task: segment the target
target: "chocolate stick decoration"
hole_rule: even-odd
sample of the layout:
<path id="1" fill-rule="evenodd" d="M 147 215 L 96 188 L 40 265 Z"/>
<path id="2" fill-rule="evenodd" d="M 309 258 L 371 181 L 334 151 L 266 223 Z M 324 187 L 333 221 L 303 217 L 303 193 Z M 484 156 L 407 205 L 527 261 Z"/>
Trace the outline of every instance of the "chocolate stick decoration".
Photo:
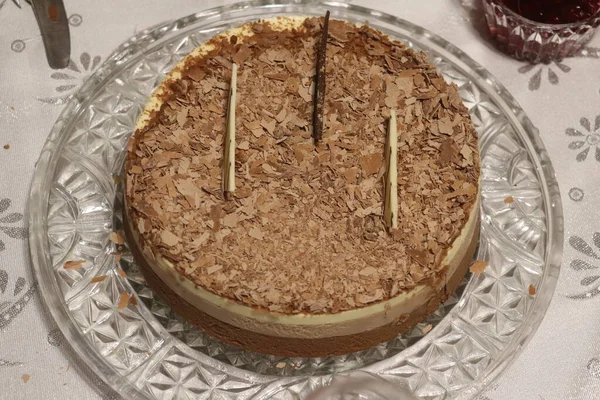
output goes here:
<path id="1" fill-rule="evenodd" d="M 386 166 L 385 195 L 384 220 L 390 231 L 398 228 L 398 207 L 397 184 L 397 127 L 396 114 L 395 110 L 391 110 L 390 115 L 385 155 Z"/>
<path id="2" fill-rule="evenodd" d="M 315 144 L 321 141 L 323 133 L 323 120 L 326 85 L 326 54 L 328 34 L 328 30 L 330 11 L 327 11 L 325 15 L 324 24 L 322 30 L 322 34 L 317 53 L 314 96 L 313 107 L 313 137 Z"/>
<path id="3" fill-rule="evenodd" d="M 223 190 L 225 198 L 229 199 L 229 194 L 235 191 L 235 153 L 236 145 L 235 122 L 236 92 L 237 94 L 237 64 L 233 63 L 232 66 L 232 72 L 228 105 L 227 114 L 227 121 L 226 132 L 224 142 L 223 167 Z"/>

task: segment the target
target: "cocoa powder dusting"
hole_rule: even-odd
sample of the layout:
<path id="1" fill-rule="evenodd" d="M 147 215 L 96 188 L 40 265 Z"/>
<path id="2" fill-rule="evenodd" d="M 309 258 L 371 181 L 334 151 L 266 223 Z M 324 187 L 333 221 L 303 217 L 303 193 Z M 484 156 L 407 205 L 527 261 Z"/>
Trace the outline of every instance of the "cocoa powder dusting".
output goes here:
<path id="1" fill-rule="evenodd" d="M 253 36 L 217 37 L 209 42 L 215 47 L 208 55 L 188 61 L 183 78 L 169 85 L 171 90 L 147 127 L 136 132 L 128 148 L 126 193 L 133 226 L 142 237 L 144 246 L 172 262 L 179 273 L 214 293 L 253 307 L 288 313 L 329 313 L 364 307 L 439 278 L 441 261 L 468 219 L 478 194 L 479 160 L 476 133 L 455 85 L 447 84 L 422 53 L 418 53 L 368 27 L 334 20 L 329 21 L 323 137 L 318 147 L 313 144 L 312 114 L 316 51 L 323 19 L 309 18 L 299 29 L 276 31 L 266 22 L 252 23 Z M 383 223 L 383 163 L 386 121 L 393 106 L 398 112 L 398 185 L 399 229 L 391 236 Z M 236 189 L 227 203 L 220 192 L 225 115 L 232 61 L 238 63 L 236 126 Z"/>

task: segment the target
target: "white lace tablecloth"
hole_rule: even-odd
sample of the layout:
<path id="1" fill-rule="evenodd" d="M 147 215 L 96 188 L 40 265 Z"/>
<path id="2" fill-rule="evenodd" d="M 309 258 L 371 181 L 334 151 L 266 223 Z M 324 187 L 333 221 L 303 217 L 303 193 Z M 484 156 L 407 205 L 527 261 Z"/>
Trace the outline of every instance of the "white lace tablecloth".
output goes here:
<path id="1" fill-rule="evenodd" d="M 358 4 L 390 13 L 425 27 L 456 45 L 494 74 L 518 100 L 540 132 L 556 170 L 563 200 L 565 232 L 564 254 L 560 278 L 553 301 L 539 330 L 524 352 L 505 374 L 479 398 L 489 400 L 585 400 L 600 399 L 600 295 L 600 217 L 600 35 L 578 56 L 559 63 L 533 66 L 513 60 L 498 52 L 486 39 L 485 23 L 477 0 L 354 0 Z M 36 161 L 46 138 L 64 103 L 115 47 L 138 31 L 156 24 L 228 2 L 188 0 L 154 1 L 85 1 L 65 0 L 72 36 L 72 65 L 61 71 L 51 70 L 47 64 L 39 31 L 31 8 L 22 0 L 21 9 L 11 0 L 0 0 L 0 316 L 0 399 L 116 399 L 120 398 L 89 371 L 70 349 L 56 325 L 45 309 L 33 279 L 28 253 L 26 219 L 28 192 Z"/>

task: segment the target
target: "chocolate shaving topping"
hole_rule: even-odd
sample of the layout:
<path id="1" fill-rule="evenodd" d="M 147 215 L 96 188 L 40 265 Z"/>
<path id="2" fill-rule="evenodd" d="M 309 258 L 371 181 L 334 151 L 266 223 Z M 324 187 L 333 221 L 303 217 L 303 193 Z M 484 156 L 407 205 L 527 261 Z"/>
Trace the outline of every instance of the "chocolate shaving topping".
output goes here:
<path id="1" fill-rule="evenodd" d="M 442 262 L 471 215 L 478 194 L 479 162 L 477 136 L 455 85 L 446 83 L 424 54 L 417 52 L 365 25 L 360 26 L 331 19 L 327 53 L 327 93 L 323 108 L 323 136 L 319 147 L 311 143 L 316 45 L 323 36 L 323 18 L 309 18 L 293 28 L 274 28 L 270 21 L 249 24 L 252 35 L 218 36 L 207 42 L 211 50 L 203 57 L 189 57 L 179 79 L 167 78 L 161 108 L 153 114 L 147 126 L 136 131 L 128 146 L 125 187 L 132 227 L 139 233 L 143 252 L 170 260 L 178 274 L 212 293 L 255 308 L 286 313 L 333 313 L 367 306 L 440 279 Z M 222 168 L 232 63 L 238 64 L 235 170 L 236 188 L 227 202 L 222 193 Z M 393 108 L 397 118 L 397 178 L 398 228 L 388 235 L 384 219 L 386 161 L 384 156 L 388 122 Z M 122 239 L 118 232 L 110 236 L 117 245 Z"/>
<path id="2" fill-rule="evenodd" d="M 325 102 L 326 82 L 327 44 L 330 12 L 328 10 L 325 15 L 321 36 L 318 46 L 316 61 L 315 85 L 313 105 L 313 138 L 316 144 L 322 140 L 323 132 L 324 106 Z"/>
<path id="3" fill-rule="evenodd" d="M 124 243 L 124 238 L 122 233 L 120 232 L 111 232 L 109 235 L 109 240 L 118 245 L 123 245 Z"/>
<path id="4" fill-rule="evenodd" d="M 85 262 L 85 260 L 78 260 L 76 261 L 72 260 L 64 263 L 63 268 L 66 270 L 80 270 Z"/>
<path id="5" fill-rule="evenodd" d="M 122 291 L 120 295 L 119 300 L 117 304 L 117 309 L 120 310 L 126 308 L 129 303 L 130 299 L 130 298 L 129 294 L 125 291 Z"/>
<path id="6" fill-rule="evenodd" d="M 107 277 L 107 275 L 100 275 L 102 276 L 97 276 L 92 278 L 90 281 L 90 283 L 97 283 L 102 281 L 106 279 Z"/>
<path id="7" fill-rule="evenodd" d="M 479 274 L 483 273 L 483 272 L 488 265 L 488 262 L 486 261 L 480 261 L 478 260 L 474 262 L 473 263 L 470 267 L 470 272 L 471 272 L 475 274 Z"/>

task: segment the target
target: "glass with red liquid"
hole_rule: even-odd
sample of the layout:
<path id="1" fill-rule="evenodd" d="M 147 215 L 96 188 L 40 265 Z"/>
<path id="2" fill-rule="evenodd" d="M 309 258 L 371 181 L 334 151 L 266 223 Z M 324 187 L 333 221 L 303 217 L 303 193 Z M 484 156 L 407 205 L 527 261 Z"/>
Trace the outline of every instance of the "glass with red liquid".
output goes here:
<path id="1" fill-rule="evenodd" d="M 534 63 L 545 63 L 567 57 L 576 53 L 590 40 L 596 28 L 600 23 L 600 0 L 483 0 L 486 19 L 491 33 L 501 49 L 516 58 Z"/>

